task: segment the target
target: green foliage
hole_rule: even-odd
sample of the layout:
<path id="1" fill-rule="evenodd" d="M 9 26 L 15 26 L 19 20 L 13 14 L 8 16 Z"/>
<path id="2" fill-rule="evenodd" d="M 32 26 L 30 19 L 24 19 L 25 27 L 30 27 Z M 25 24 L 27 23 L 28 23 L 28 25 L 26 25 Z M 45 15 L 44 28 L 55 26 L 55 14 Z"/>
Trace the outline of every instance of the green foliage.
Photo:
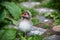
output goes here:
<path id="1" fill-rule="evenodd" d="M 24 36 L 23 32 L 17 32 L 15 29 L 11 28 L 13 29 L 7 28 L 3 29 L 5 30 L 1 29 L 0 32 L 0 36 L 1 34 L 0 39 L 1 40 L 15 40 L 16 36 L 19 36 L 17 37 L 21 39 L 19 40 L 43 40 L 44 37 L 40 35 L 36 35 L 28 36 L 25 35 L 24 37 L 23 34 Z M 16 34 L 17 33 L 19 34 Z"/>
<path id="2" fill-rule="evenodd" d="M 18 33 L 20 40 L 43 40 L 44 37 L 42 35 L 38 35 L 26 36 L 28 35 L 22 36 L 25 34 L 22 32 L 18 32 Z"/>
<path id="3" fill-rule="evenodd" d="M 53 19 L 54 20 L 58 18 L 59 19 L 60 18 L 59 13 L 60 12 L 51 12 L 53 13 L 48 13 L 44 14 L 44 16 L 49 18 L 49 17 Z"/>
<path id="4" fill-rule="evenodd" d="M 25 2 L 29 0 L 27 0 L 16 0 L 16 2 Z"/>
<path id="5" fill-rule="evenodd" d="M 30 0 L 34 2 L 40 2 L 44 0 L 42 0 Z"/>
<path id="6" fill-rule="evenodd" d="M 0 30 L 0 39 L 3 34 L 5 30 Z"/>
<path id="7" fill-rule="evenodd" d="M 56 25 L 60 25 L 60 20 L 59 22 L 60 18 L 60 11 L 54 11 L 56 12 L 48 13 L 44 14 L 45 17 L 50 18 L 54 20 L 54 24 Z"/>
<path id="8" fill-rule="evenodd" d="M 56 1 L 58 0 L 44 0 L 41 4 L 40 6 L 42 7 L 46 7 L 54 9 L 60 10 L 60 0 Z"/>
<path id="9" fill-rule="evenodd" d="M 28 10 L 31 12 L 32 16 L 34 16 L 38 15 L 38 12 L 34 9 L 33 8 Z"/>
<path id="10" fill-rule="evenodd" d="M 26 37 L 26 38 L 22 36 L 21 35 L 20 40 L 43 40 L 44 37 L 39 35 L 32 35 L 34 36 Z"/>
<path id="11" fill-rule="evenodd" d="M 0 21 L 5 19 L 6 18 L 6 14 L 7 14 L 6 10 L 4 10 L 0 12 Z"/>
<path id="12" fill-rule="evenodd" d="M 38 19 L 34 18 L 32 18 L 33 25 L 38 25 L 40 23 Z"/>
<path id="13" fill-rule="evenodd" d="M 1 24 L 3 21 L 4 25 L 9 24 L 13 24 L 18 25 L 18 21 L 15 20 L 19 20 L 21 16 L 21 13 L 26 10 L 29 10 L 32 14 L 32 16 L 34 16 L 38 15 L 38 13 L 35 9 L 31 8 L 27 8 L 23 6 L 20 6 L 20 8 L 13 2 L 1 2 L 0 6 L 1 4 L 1 8 L 3 8 L 3 9 L 0 13 L 1 13 L 0 20 L 1 21 L 0 24 L 2 26 Z M 4 16 L 3 17 L 3 15 L 4 15 Z M 37 22 L 36 23 L 37 25 Z"/>
<path id="14" fill-rule="evenodd" d="M 42 39 L 41 40 L 43 39 L 39 36 L 36 36 L 26 37 L 28 38 L 23 37 L 23 33 L 22 32 L 18 33 L 17 31 L 18 35 L 16 34 L 16 30 L 12 28 L 10 30 L 10 27 L 9 29 L 7 25 L 12 24 L 17 25 L 18 23 L 17 19 L 18 20 L 19 20 L 21 16 L 20 16 L 23 11 L 28 10 L 32 13 L 32 17 L 36 16 L 38 13 L 35 9 L 31 8 L 27 8 L 22 6 L 19 8 L 17 4 L 14 2 L 10 2 L 12 1 L 16 1 L 14 0 L 0 0 L 0 28 L 1 26 L 0 31 L 0 40 L 15 40 L 16 36 L 20 35 L 21 40 L 37 40 Z M 32 20 L 34 24 L 35 25 L 39 24 L 39 20 L 35 19 L 32 19 Z M 5 27 L 6 25 L 7 27 Z M 39 37 L 39 39 L 37 38 Z M 7 1 L 7 2 L 6 3 L 6 1 Z M 3 27 L 3 28 L 2 29 L 2 27 Z"/>
<path id="15" fill-rule="evenodd" d="M 16 30 L 14 29 L 9 29 L 3 30 L 4 29 L 0 30 L 0 40 L 14 40 L 16 36 Z"/>
<path id="16" fill-rule="evenodd" d="M 25 2 L 29 0 L 0 0 L 0 2 L 4 2 L 7 1 L 12 2 L 10 1 L 15 2 Z"/>
<path id="17" fill-rule="evenodd" d="M 20 40 L 26 40 L 26 38 L 22 36 L 21 35 Z"/>
<path id="18" fill-rule="evenodd" d="M 7 16 L 7 12 L 8 14 L 7 10 L 4 9 L 4 11 L 3 9 L 0 13 L 1 14 L 0 17 L 0 27 L 3 27 L 4 26 L 12 23 L 12 21 L 6 18 Z"/>
<path id="19" fill-rule="evenodd" d="M 5 7 L 6 7 L 6 8 L 14 19 L 18 20 L 20 18 L 21 10 L 14 2 L 4 2 L 0 4 Z"/>
<path id="20" fill-rule="evenodd" d="M 29 9 L 29 8 L 26 7 L 19 4 L 18 4 L 21 9 L 22 12 Z"/>
<path id="21" fill-rule="evenodd" d="M 43 40 L 43 36 L 37 35 L 33 35 L 31 39 L 32 40 Z"/>
<path id="22" fill-rule="evenodd" d="M 15 20 L 19 20 L 21 16 L 21 10 L 17 5 L 16 3 L 12 2 L 1 2 L 0 5 L 0 9 L 1 7 L 0 12 L 0 26 L 2 27 L 9 24 L 13 24 L 17 25 L 18 21 Z"/>
<path id="23" fill-rule="evenodd" d="M 17 33 L 19 36 L 23 36 L 24 34 L 25 33 L 20 31 Z"/>
<path id="24" fill-rule="evenodd" d="M 21 8 L 22 12 L 26 10 L 29 10 L 31 12 L 32 16 L 34 16 L 38 15 L 38 12 L 33 8 L 28 8 L 21 5 L 20 6 L 20 10 Z"/>
<path id="25" fill-rule="evenodd" d="M 42 27 L 45 29 L 50 29 L 50 28 L 49 24 L 46 24 Z"/>
<path id="26" fill-rule="evenodd" d="M 60 20 L 58 19 L 57 18 L 54 22 L 55 25 L 60 25 Z"/>

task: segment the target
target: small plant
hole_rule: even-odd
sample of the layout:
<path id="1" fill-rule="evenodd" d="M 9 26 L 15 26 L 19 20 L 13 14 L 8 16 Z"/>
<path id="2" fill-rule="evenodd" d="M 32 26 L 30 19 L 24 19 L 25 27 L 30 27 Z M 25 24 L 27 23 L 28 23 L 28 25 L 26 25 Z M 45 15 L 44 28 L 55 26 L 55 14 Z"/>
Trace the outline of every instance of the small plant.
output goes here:
<path id="1" fill-rule="evenodd" d="M 38 13 L 34 8 L 29 9 L 30 13 L 31 11 L 32 17 L 33 17 L 39 14 Z"/>
<path id="2" fill-rule="evenodd" d="M 33 25 L 37 25 L 41 23 L 40 22 L 38 19 L 34 18 L 32 18 Z"/>
<path id="3" fill-rule="evenodd" d="M 56 25 L 60 25 L 60 19 L 59 21 L 58 19 L 54 21 L 55 26 Z"/>
<path id="4" fill-rule="evenodd" d="M 7 28 L 9 29 L 1 29 L 0 32 L 0 40 L 14 40 L 16 36 L 16 29 L 11 29 Z"/>
<path id="5" fill-rule="evenodd" d="M 49 24 L 45 24 L 43 27 L 43 28 L 48 29 L 50 28 Z"/>
<path id="6" fill-rule="evenodd" d="M 15 37 L 20 35 L 20 39 L 23 40 L 37 40 L 42 39 L 40 36 L 36 36 L 27 37 L 27 38 L 22 36 L 24 35 L 22 32 L 18 33 L 18 31 L 16 29 L 10 28 L 7 26 L 9 25 L 13 24 L 11 25 L 15 24 L 13 25 L 18 25 L 18 21 L 21 17 L 21 13 L 26 10 L 28 10 L 32 13 L 32 17 L 36 16 L 38 13 L 35 9 L 33 9 L 22 7 L 18 8 L 20 7 L 14 2 L 13 1 L 15 0 L 11 1 L 13 0 L 3 0 L 5 1 L 1 0 L 0 3 L 0 28 L 1 26 L 0 31 L 0 40 L 14 40 L 18 37 Z M 34 24 L 35 25 L 39 24 L 39 20 L 35 19 L 32 19 L 32 20 Z M 6 26 L 6 27 L 5 28 L 5 26 Z M 2 27 L 3 27 L 3 28 L 2 29 Z M 9 37 L 9 38 L 8 39 L 8 37 Z M 34 38 L 35 39 L 33 39 L 33 38 Z M 38 38 L 39 37 L 39 39 Z M 37 38 L 37 39 L 36 39 L 36 38 Z"/>
<path id="7" fill-rule="evenodd" d="M 60 11 L 54 11 L 56 12 L 48 13 L 44 14 L 45 18 L 46 17 L 54 20 L 54 25 L 60 25 L 60 20 L 59 22 L 60 18 Z"/>
<path id="8" fill-rule="evenodd" d="M 20 36 L 20 40 L 43 40 L 44 37 L 40 35 L 34 35 L 32 36 L 26 37 L 26 38 L 22 36 Z"/>
<path id="9" fill-rule="evenodd" d="M 23 32 L 18 32 L 18 33 L 20 40 L 43 40 L 44 37 L 41 35 L 35 35 L 29 36 L 25 35 L 25 37 Z"/>
<path id="10" fill-rule="evenodd" d="M 43 40 L 43 36 L 39 35 L 32 35 L 34 36 L 30 36 L 32 37 L 31 40 Z"/>

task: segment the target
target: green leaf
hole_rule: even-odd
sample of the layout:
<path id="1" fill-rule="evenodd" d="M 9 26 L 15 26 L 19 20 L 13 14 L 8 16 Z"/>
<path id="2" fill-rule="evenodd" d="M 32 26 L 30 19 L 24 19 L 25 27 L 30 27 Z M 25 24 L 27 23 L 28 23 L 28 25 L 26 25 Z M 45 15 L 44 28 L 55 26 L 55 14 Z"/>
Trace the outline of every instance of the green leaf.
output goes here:
<path id="1" fill-rule="evenodd" d="M 4 33 L 5 30 L 0 30 L 0 40 L 1 38 L 1 37 Z"/>
<path id="2" fill-rule="evenodd" d="M 32 37 L 30 37 L 26 40 L 32 40 Z"/>
<path id="3" fill-rule="evenodd" d="M 13 18 L 17 20 L 20 18 L 21 10 L 14 2 L 5 2 L 1 3 L 1 5 L 6 7 L 6 10 L 7 8 Z"/>
<path id="4" fill-rule="evenodd" d="M 43 36 L 39 35 L 33 35 L 31 40 L 43 40 Z"/>
<path id="5" fill-rule="evenodd" d="M 19 40 L 26 40 L 26 38 L 22 36 L 20 37 L 21 39 Z"/>
<path id="6" fill-rule="evenodd" d="M 19 31 L 18 34 L 19 36 L 23 36 L 25 34 L 23 32 Z"/>
<path id="7" fill-rule="evenodd" d="M 31 12 L 32 16 L 34 16 L 38 15 L 38 12 L 34 9 L 32 8 L 28 10 Z"/>
<path id="8" fill-rule="evenodd" d="M 6 18 L 7 11 L 5 9 L 1 12 L 0 13 L 0 21 L 4 20 L 4 18 Z"/>
<path id="9" fill-rule="evenodd" d="M 0 35 L 1 36 L 0 40 L 14 40 L 16 35 L 16 30 L 14 29 L 6 29 L 3 34 L 4 35 Z"/>

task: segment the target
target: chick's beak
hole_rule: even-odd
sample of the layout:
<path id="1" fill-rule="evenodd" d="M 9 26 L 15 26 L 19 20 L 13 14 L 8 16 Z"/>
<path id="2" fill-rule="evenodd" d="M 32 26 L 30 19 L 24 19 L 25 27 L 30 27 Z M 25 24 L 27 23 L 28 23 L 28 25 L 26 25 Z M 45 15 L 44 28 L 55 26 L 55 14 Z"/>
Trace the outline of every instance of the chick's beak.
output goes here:
<path id="1" fill-rule="evenodd" d="M 21 16 L 25 16 L 23 13 Z"/>

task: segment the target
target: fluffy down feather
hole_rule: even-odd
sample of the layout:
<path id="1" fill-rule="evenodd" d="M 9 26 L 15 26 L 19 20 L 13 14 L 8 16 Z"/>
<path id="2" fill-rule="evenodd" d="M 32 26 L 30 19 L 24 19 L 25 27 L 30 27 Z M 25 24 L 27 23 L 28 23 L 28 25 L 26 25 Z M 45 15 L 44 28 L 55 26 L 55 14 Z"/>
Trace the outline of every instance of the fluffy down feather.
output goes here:
<path id="1" fill-rule="evenodd" d="M 19 29 L 24 32 L 30 31 L 32 28 L 32 24 L 29 20 L 23 19 L 25 20 L 20 21 L 19 25 Z"/>

